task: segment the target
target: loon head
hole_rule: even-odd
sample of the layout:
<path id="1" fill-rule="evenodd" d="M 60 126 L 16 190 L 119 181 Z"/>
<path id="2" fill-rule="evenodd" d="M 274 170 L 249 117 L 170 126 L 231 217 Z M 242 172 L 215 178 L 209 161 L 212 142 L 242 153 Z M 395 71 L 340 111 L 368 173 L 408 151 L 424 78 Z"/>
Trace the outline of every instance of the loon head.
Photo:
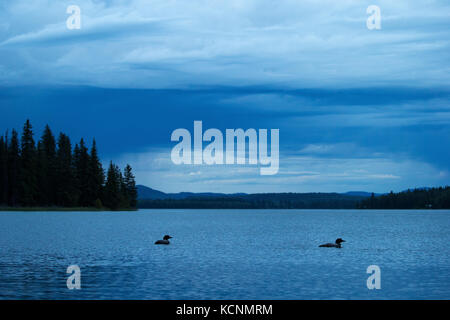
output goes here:
<path id="1" fill-rule="evenodd" d="M 165 240 L 168 240 L 172 238 L 174 238 L 168 235 L 166 235 L 162 238 Z"/>
<path id="2" fill-rule="evenodd" d="M 343 242 L 344 242 L 346 241 L 341 238 L 337 238 L 339 239 L 336 239 L 335 243 L 339 245 Z"/>

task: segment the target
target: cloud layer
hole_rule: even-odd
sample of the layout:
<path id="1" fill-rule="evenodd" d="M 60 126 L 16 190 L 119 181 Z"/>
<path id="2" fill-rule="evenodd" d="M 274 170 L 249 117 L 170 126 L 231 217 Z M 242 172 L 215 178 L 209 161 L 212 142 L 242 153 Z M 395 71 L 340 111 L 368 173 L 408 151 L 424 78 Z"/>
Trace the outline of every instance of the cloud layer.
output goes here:
<path id="1" fill-rule="evenodd" d="M 446 1 L 425 1 L 414 3 L 407 1 L 378 1 L 382 16 L 382 30 L 370 31 L 366 28 L 366 9 L 371 1 L 302 1 L 284 0 L 275 2 L 266 0 L 174 1 L 159 0 L 147 1 L 77 1 L 82 13 L 82 29 L 69 31 L 66 27 L 66 8 L 70 3 L 66 1 L 32 1 L 20 0 L 2 4 L 0 16 L 0 83 L 7 84 L 63 83 L 115 87 L 160 88 L 173 87 L 188 87 L 198 85 L 276 85 L 286 87 L 348 87 L 382 85 L 449 85 L 449 40 L 447 31 L 450 27 L 450 4 Z"/>

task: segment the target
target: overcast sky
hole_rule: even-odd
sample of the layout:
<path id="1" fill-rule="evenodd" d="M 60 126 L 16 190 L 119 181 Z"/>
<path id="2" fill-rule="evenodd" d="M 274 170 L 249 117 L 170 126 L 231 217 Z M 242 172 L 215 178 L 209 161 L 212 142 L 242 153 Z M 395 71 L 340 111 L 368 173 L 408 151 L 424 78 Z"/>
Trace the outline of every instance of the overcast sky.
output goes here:
<path id="1" fill-rule="evenodd" d="M 62 130 L 75 138 L 97 139 L 103 160 L 111 159 L 121 164 L 128 162 L 134 167 L 138 182 L 163 191 L 270 192 L 338 191 L 361 190 L 380 192 L 398 191 L 411 187 L 449 185 L 450 164 L 450 1 L 372 1 L 351 0 L 331 1 L 199 0 L 181 1 L 15 1 L 0 2 L 0 129 L 19 128 L 28 117 L 39 135 L 46 122 L 57 132 Z M 260 176 L 256 166 L 176 166 L 170 162 L 171 132 L 178 128 L 193 129 L 193 120 L 202 120 L 204 128 L 280 128 L 280 172 L 274 176 Z M 77 4 L 81 10 L 81 30 L 70 30 L 66 28 L 67 5 Z M 381 10 L 381 30 L 367 30 L 367 6 L 377 4 Z"/>

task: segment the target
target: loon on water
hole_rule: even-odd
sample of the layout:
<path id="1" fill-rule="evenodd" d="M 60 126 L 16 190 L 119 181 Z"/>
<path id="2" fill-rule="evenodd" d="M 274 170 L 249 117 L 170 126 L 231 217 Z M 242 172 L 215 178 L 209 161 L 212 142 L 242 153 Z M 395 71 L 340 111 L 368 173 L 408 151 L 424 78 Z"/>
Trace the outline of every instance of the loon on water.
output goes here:
<path id="1" fill-rule="evenodd" d="M 340 238 L 339 238 L 337 239 L 336 239 L 335 243 L 328 243 L 320 245 L 319 247 L 328 247 L 341 248 L 341 243 L 346 241 Z"/>
<path id="2" fill-rule="evenodd" d="M 169 239 L 174 238 L 168 235 L 165 235 L 163 238 L 163 240 L 158 240 L 154 243 L 157 244 L 162 244 L 166 245 L 170 244 Z"/>

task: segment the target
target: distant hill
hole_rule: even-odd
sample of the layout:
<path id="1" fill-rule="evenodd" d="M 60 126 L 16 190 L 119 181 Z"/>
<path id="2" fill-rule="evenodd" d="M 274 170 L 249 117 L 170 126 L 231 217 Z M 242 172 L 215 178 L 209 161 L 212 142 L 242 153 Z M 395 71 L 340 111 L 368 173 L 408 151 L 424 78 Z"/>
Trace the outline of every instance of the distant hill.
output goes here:
<path id="1" fill-rule="evenodd" d="M 138 198 L 139 200 L 144 199 L 166 199 L 168 198 L 166 193 L 153 189 L 143 185 L 137 185 Z"/>
<path id="2" fill-rule="evenodd" d="M 322 209 L 337 209 L 356 208 L 359 202 L 371 196 L 371 193 L 365 192 L 351 192 L 342 194 L 338 193 L 267 193 L 253 194 L 237 193 L 233 194 L 213 193 L 193 193 L 189 192 L 173 193 L 166 193 L 152 189 L 142 185 L 138 185 L 139 208 L 294 208 L 305 209 L 309 208 Z"/>
<path id="3" fill-rule="evenodd" d="M 165 193 L 148 187 L 143 185 L 137 185 L 138 195 L 138 199 L 142 200 L 147 199 L 147 200 L 178 199 L 184 199 L 194 197 L 206 197 L 211 198 L 209 197 L 215 198 L 230 197 L 246 195 L 245 193 L 226 194 L 222 193 L 194 193 L 190 192 L 170 193 Z"/>
<path id="4" fill-rule="evenodd" d="M 366 197 L 370 197 L 372 193 L 363 191 L 351 191 L 344 193 L 345 195 L 358 196 Z M 377 195 L 376 193 L 375 195 Z"/>

